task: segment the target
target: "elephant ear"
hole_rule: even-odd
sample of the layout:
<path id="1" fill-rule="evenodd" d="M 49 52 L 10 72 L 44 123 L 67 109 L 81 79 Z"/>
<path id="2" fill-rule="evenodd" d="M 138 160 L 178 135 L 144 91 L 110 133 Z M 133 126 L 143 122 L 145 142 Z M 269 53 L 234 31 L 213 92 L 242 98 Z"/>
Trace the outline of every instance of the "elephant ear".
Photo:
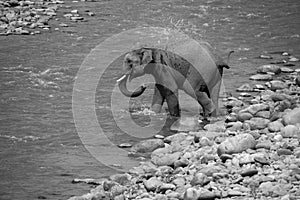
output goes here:
<path id="1" fill-rule="evenodd" d="M 141 53 L 142 53 L 141 65 L 142 64 L 146 64 L 150 63 L 153 59 L 152 54 L 152 50 L 148 49 L 143 49 Z"/>

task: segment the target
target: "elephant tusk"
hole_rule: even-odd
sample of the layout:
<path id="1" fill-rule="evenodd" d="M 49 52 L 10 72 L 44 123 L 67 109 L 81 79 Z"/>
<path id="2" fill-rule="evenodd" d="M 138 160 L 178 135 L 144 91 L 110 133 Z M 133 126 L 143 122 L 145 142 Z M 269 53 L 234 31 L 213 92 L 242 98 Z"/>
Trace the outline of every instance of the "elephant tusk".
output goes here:
<path id="1" fill-rule="evenodd" d="M 123 75 L 122 77 L 117 80 L 117 84 L 118 83 L 124 79 L 125 77 L 126 79 L 126 75 Z"/>

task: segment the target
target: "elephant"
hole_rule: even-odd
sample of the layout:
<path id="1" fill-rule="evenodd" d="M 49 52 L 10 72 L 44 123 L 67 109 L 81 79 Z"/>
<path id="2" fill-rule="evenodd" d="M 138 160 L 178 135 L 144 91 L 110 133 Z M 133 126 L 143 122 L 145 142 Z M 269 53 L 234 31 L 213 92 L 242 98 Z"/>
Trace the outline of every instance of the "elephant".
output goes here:
<path id="1" fill-rule="evenodd" d="M 216 116 L 218 107 L 218 100 L 220 88 L 220 84 L 223 72 L 223 68 L 229 68 L 228 64 L 223 61 L 221 57 L 214 53 L 213 48 L 207 43 L 201 45 L 201 54 L 199 58 L 201 61 L 201 65 L 196 68 L 185 59 L 177 54 L 169 51 L 157 48 L 147 48 L 145 47 L 133 50 L 126 54 L 123 61 L 123 68 L 125 69 L 125 73 L 117 80 L 119 88 L 122 94 L 128 97 L 136 97 L 141 95 L 147 87 L 143 85 L 133 92 L 129 91 L 127 88 L 127 81 L 150 73 L 155 79 L 155 85 L 151 108 L 151 110 L 157 113 L 161 112 L 162 105 L 166 100 L 170 116 L 179 117 L 180 115 L 180 110 L 178 98 L 178 90 L 180 89 L 195 99 L 196 99 L 203 109 L 203 117 Z M 201 70 L 205 70 L 209 72 L 209 77 L 204 78 L 201 74 Z M 217 87 L 216 94 L 212 96 L 213 87 Z M 232 52 L 230 52 L 228 56 L 228 58 Z"/>

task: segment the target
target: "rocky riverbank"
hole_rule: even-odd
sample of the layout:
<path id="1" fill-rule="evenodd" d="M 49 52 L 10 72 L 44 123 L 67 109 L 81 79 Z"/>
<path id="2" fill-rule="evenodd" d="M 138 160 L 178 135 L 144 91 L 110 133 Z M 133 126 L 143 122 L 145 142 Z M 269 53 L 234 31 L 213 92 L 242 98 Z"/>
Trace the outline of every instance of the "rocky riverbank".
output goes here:
<path id="1" fill-rule="evenodd" d="M 130 199 L 156 200 L 175 199 L 191 200 L 204 199 L 279 199 L 283 200 L 300 199 L 300 147 L 299 143 L 300 131 L 300 71 L 298 59 L 285 53 L 280 53 L 281 63 L 274 64 L 259 66 L 256 74 L 251 77 L 252 82 L 245 84 L 236 90 L 240 92 L 238 97 L 229 96 L 224 100 L 228 113 L 225 119 L 206 125 L 203 130 L 197 131 L 182 132 L 166 137 L 159 137 L 143 141 L 131 147 L 131 154 L 139 154 L 150 155 L 150 160 L 142 163 L 125 174 L 117 174 L 105 179 L 75 179 L 73 183 L 84 182 L 99 185 L 89 193 L 79 197 L 73 197 L 68 200 L 101 199 L 113 199 L 117 200 Z M 270 55 L 267 59 L 272 59 Z"/>

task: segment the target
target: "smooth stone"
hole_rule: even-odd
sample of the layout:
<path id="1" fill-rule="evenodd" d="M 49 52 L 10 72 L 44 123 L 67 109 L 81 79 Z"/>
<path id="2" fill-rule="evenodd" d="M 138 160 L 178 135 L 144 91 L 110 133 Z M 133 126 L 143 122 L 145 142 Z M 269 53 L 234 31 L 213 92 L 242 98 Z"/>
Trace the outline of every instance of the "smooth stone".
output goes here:
<path id="1" fill-rule="evenodd" d="M 188 135 L 187 133 L 179 133 L 175 134 L 165 137 L 164 140 L 165 143 L 171 143 L 180 142 L 186 139 Z"/>
<path id="2" fill-rule="evenodd" d="M 294 125 L 288 125 L 282 128 L 281 129 L 281 134 L 283 138 L 290 138 L 294 137 L 299 138 L 300 134 L 300 130 L 299 127 L 298 127 Z"/>
<path id="3" fill-rule="evenodd" d="M 281 72 L 286 73 L 290 73 L 294 72 L 294 70 L 290 68 L 286 67 L 281 67 Z"/>
<path id="4" fill-rule="evenodd" d="M 269 165 L 270 164 L 268 160 L 264 157 L 256 157 L 258 156 L 254 157 L 254 160 L 259 163 L 263 165 Z"/>
<path id="5" fill-rule="evenodd" d="M 276 74 L 279 74 L 281 71 L 280 67 L 278 65 L 274 65 L 270 64 L 272 65 L 263 65 L 258 68 L 257 72 L 260 73 L 266 74 L 268 72 L 272 72 Z"/>
<path id="6" fill-rule="evenodd" d="M 253 157 L 249 154 L 245 153 L 241 154 L 240 153 L 239 160 L 239 164 L 241 165 L 250 164 L 248 163 L 253 163 L 254 161 Z"/>
<path id="7" fill-rule="evenodd" d="M 264 103 L 259 103 L 261 104 L 254 104 L 249 106 L 241 111 L 242 112 L 248 112 L 252 114 L 253 115 L 255 115 L 257 112 L 262 111 L 268 110 L 270 106 L 269 105 Z"/>
<path id="8" fill-rule="evenodd" d="M 300 124 L 300 107 L 296 108 L 295 108 L 289 112 L 286 113 L 283 117 L 283 124 L 286 125 L 295 125 Z"/>
<path id="9" fill-rule="evenodd" d="M 123 174 L 115 174 L 110 176 L 109 179 L 112 181 L 119 183 L 121 185 L 126 186 L 124 185 L 129 185 L 130 183 L 130 181 L 132 177 L 130 174 L 125 173 Z"/>
<path id="10" fill-rule="evenodd" d="M 264 59 L 273 59 L 273 57 L 268 55 L 260 55 L 259 58 Z"/>
<path id="11" fill-rule="evenodd" d="M 212 124 L 208 124 L 203 127 L 203 129 L 208 131 L 211 132 L 223 132 L 227 129 L 225 127 L 225 123 L 222 119 L 222 121 L 218 121 Z"/>
<path id="12" fill-rule="evenodd" d="M 133 145 L 130 150 L 132 152 L 145 153 L 154 151 L 155 149 L 162 148 L 165 146 L 164 141 L 160 139 L 147 139 L 149 140 L 145 140 L 138 142 L 139 143 Z"/>
<path id="13" fill-rule="evenodd" d="M 276 134 L 278 135 L 275 135 L 273 139 L 274 139 L 274 141 L 278 142 L 282 141 L 283 138 L 281 134 Z"/>
<path id="14" fill-rule="evenodd" d="M 154 138 L 158 139 L 162 139 L 166 138 L 162 135 L 157 134 L 153 136 L 155 137 Z"/>
<path id="15" fill-rule="evenodd" d="M 198 190 L 194 188 L 189 188 L 184 192 L 183 199 L 184 200 L 198 200 L 200 195 Z"/>
<path id="16" fill-rule="evenodd" d="M 293 56 L 290 56 L 289 58 L 289 62 L 299 62 L 299 59 Z"/>
<path id="17" fill-rule="evenodd" d="M 254 148 L 256 144 L 256 142 L 254 138 L 251 134 L 245 133 L 243 134 L 237 135 L 233 137 L 229 138 L 228 138 L 218 146 L 217 152 L 219 156 L 223 154 L 228 154 L 239 153 L 245 150 Z"/>
<path id="18" fill-rule="evenodd" d="M 257 75 L 252 75 L 250 78 L 250 80 L 261 81 L 271 81 L 273 79 L 272 75 L 266 74 L 255 74 Z"/>
<path id="19" fill-rule="evenodd" d="M 241 92 L 252 92 L 253 90 L 253 88 L 249 85 L 251 84 L 246 83 L 244 84 L 238 88 L 237 87 L 236 91 Z"/>
<path id="20" fill-rule="evenodd" d="M 177 187 L 173 184 L 169 183 L 163 183 L 159 188 L 159 190 L 158 191 L 163 193 L 167 191 L 168 190 L 175 190 L 176 188 Z"/>
<path id="21" fill-rule="evenodd" d="M 269 119 L 271 114 L 270 111 L 260 111 L 256 113 L 255 116 L 257 117 L 266 118 L 264 119 Z"/>
<path id="22" fill-rule="evenodd" d="M 239 121 L 237 122 L 233 122 L 227 123 L 226 128 L 228 129 L 226 130 L 234 131 L 238 131 L 242 129 L 243 125 L 243 123 Z"/>
<path id="23" fill-rule="evenodd" d="M 123 144 L 119 144 L 118 147 L 123 148 L 127 148 L 132 147 L 132 144 L 128 143 L 121 143 Z"/>
<path id="24" fill-rule="evenodd" d="M 69 13 L 75 14 L 78 14 L 78 10 L 73 10 Z"/>
<path id="25" fill-rule="evenodd" d="M 251 130 L 258 130 L 263 129 L 267 127 L 270 121 L 269 119 L 262 118 L 256 117 L 255 117 L 251 118 L 251 119 L 244 122 L 244 123 L 249 124 Z"/>
<path id="26" fill-rule="evenodd" d="M 241 95 L 239 96 L 244 97 L 249 97 L 253 96 L 249 93 L 244 92 L 239 94 Z"/>
<path id="27" fill-rule="evenodd" d="M 287 88 L 288 88 L 288 86 L 285 82 L 278 80 L 274 80 L 269 82 L 270 84 L 270 86 L 269 86 L 272 91 L 281 90 Z"/>
<path id="28" fill-rule="evenodd" d="M 254 116 L 250 113 L 246 112 L 239 112 L 238 115 L 238 117 L 237 117 L 239 121 L 243 122 L 252 118 Z"/>
<path id="29" fill-rule="evenodd" d="M 281 127 L 282 128 L 285 126 L 281 123 L 282 122 L 278 120 L 276 121 L 270 122 L 268 125 L 268 130 L 271 132 L 277 132 L 281 131 Z"/>
<path id="30" fill-rule="evenodd" d="M 256 169 L 248 168 L 250 169 L 246 169 L 242 170 L 240 174 L 242 174 L 240 175 L 244 177 L 247 176 L 252 176 L 258 174 L 258 170 Z"/>
<path id="31" fill-rule="evenodd" d="M 163 184 L 159 179 L 155 177 L 151 177 L 150 179 L 146 180 L 143 181 L 143 183 L 145 187 L 147 190 L 148 191 L 157 191 L 155 190 Z"/>
<path id="32" fill-rule="evenodd" d="M 233 157 L 233 156 L 229 154 L 223 154 L 219 156 L 221 157 L 219 158 L 223 161 L 221 162 L 226 162 L 226 160 L 234 158 Z"/>
<path id="33" fill-rule="evenodd" d="M 279 156 L 284 155 L 291 155 L 294 153 L 292 151 L 288 149 L 281 148 L 277 150 L 277 153 Z"/>
<path id="34" fill-rule="evenodd" d="M 257 143 L 255 148 L 258 149 L 263 148 L 264 149 L 268 149 L 269 150 L 270 149 L 272 145 L 271 141 L 267 140 L 266 141 L 262 141 Z"/>

